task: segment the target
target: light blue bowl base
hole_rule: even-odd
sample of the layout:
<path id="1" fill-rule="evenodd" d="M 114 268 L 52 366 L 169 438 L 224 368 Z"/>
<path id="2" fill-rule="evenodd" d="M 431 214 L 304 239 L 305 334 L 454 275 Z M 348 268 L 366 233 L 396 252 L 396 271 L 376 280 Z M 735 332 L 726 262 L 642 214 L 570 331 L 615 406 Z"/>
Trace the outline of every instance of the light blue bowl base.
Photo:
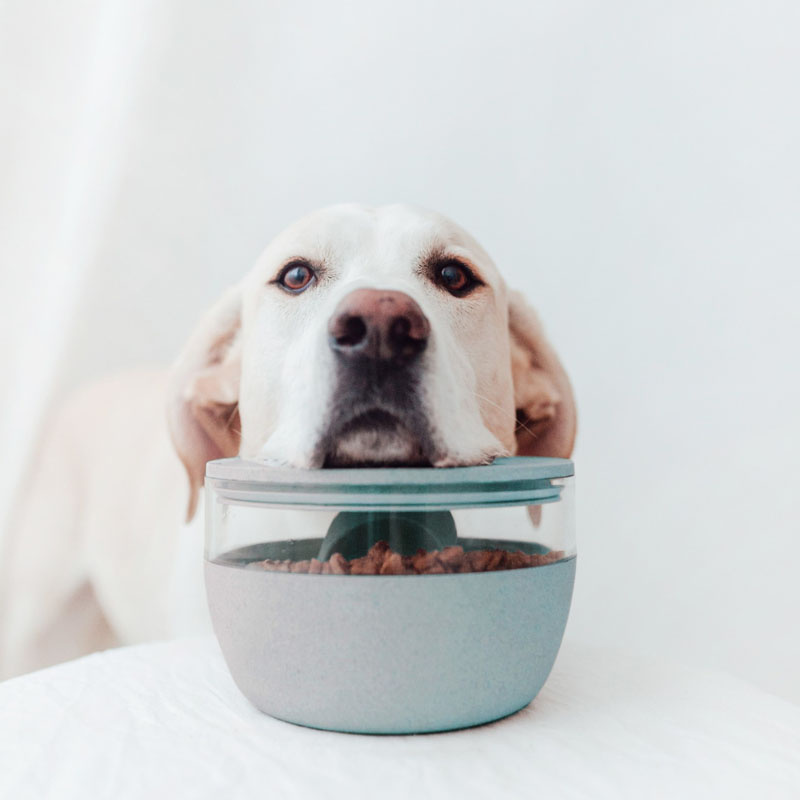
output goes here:
<path id="1" fill-rule="evenodd" d="M 355 733 L 398 734 L 443 731 L 483 724 L 509 715 L 528 705 L 547 679 L 561 643 L 572 596 L 576 562 L 574 557 L 545 566 L 484 573 L 407 576 L 357 576 L 315 575 L 251 570 L 207 560 L 205 566 L 207 591 L 213 625 L 232 676 L 244 695 L 259 709 L 282 720 L 309 727 Z"/>

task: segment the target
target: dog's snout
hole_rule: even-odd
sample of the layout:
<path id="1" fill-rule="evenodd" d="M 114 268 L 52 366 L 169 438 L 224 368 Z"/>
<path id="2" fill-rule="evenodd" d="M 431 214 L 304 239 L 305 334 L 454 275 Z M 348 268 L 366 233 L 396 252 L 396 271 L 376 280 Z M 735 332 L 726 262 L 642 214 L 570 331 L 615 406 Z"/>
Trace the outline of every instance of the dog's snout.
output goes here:
<path id="1" fill-rule="evenodd" d="M 329 341 L 332 349 L 343 357 L 357 356 L 380 360 L 406 362 L 416 357 L 425 349 L 430 332 L 430 324 L 417 303 L 403 292 L 371 289 L 358 289 L 344 298 L 334 312 L 329 323 Z"/>

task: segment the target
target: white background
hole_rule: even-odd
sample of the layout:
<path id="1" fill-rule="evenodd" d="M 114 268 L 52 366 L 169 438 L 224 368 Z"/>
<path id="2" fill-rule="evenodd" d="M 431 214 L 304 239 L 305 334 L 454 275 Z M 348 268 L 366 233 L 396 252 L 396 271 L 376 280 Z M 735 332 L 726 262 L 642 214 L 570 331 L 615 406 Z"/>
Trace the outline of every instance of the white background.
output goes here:
<path id="1" fill-rule="evenodd" d="M 4 449 L 0 512 L 6 512 L 45 413 L 70 387 L 111 370 L 143 363 L 169 363 L 204 308 L 245 272 L 271 237 L 300 214 L 335 201 L 413 202 L 443 211 L 477 236 L 513 284 L 537 307 L 574 383 L 579 405 L 578 474 L 579 572 L 568 637 L 723 669 L 800 701 L 800 507 L 798 342 L 800 175 L 800 4 L 776 2 L 319 2 L 19 2 L 0 5 L 0 434 Z"/>

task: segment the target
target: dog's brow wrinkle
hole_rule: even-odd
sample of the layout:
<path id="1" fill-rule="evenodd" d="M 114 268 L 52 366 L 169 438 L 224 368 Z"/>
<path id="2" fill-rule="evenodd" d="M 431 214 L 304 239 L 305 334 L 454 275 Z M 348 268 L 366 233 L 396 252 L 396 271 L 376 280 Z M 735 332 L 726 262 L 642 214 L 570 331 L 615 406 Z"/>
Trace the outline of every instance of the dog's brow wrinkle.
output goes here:
<path id="1" fill-rule="evenodd" d="M 446 254 L 446 249 L 442 244 L 438 243 L 431 246 L 425 251 L 421 255 L 418 262 L 420 268 L 424 270 L 432 268 L 436 263 L 448 257 Z"/>
<path id="2" fill-rule="evenodd" d="M 278 272 L 295 263 L 300 264 L 307 265 L 315 269 L 324 271 L 327 267 L 326 261 L 328 260 L 326 256 L 295 255 L 281 260 L 281 265 Z"/>
<path id="3" fill-rule="evenodd" d="M 469 271 L 477 284 L 477 289 L 487 285 L 481 270 L 475 263 L 474 259 L 464 252 L 459 252 L 464 249 L 457 246 L 458 252 L 451 252 L 447 244 L 438 243 L 431 246 L 424 255 L 420 258 L 417 273 L 421 275 L 431 275 L 439 264 L 450 261 L 459 263 Z"/>

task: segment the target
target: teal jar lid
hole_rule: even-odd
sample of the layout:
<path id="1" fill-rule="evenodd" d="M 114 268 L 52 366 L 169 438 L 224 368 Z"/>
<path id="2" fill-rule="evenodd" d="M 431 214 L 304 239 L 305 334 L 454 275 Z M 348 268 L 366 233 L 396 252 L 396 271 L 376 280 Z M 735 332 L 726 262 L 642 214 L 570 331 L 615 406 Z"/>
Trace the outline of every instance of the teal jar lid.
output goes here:
<path id="1" fill-rule="evenodd" d="M 559 501 L 562 487 L 557 480 L 575 475 L 572 460 L 543 457 L 509 457 L 497 459 L 490 465 L 444 468 L 420 467 L 347 468 L 306 470 L 271 467 L 257 461 L 235 458 L 208 461 L 206 468 L 206 482 L 222 503 L 339 509 L 427 510 L 518 505 L 534 505 Z"/>

